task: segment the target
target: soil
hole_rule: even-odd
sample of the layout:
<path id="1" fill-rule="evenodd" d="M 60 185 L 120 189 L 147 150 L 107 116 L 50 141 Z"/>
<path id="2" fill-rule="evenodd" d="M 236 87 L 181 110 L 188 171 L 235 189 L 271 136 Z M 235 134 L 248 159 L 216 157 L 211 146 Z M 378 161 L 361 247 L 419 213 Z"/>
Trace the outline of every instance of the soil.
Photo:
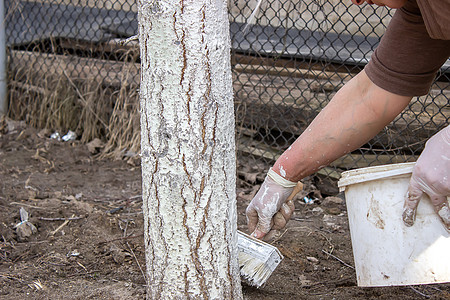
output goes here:
<path id="1" fill-rule="evenodd" d="M 77 141 L 60 141 L 49 137 L 51 132 L 26 127 L 22 122 L 4 121 L 0 126 L 0 299 L 144 299 L 146 294 L 144 277 L 145 267 L 141 205 L 141 179 L 138 159 L 118 160 L 99 159 L 96 154 L 102 143 L 85 145 Z M 450 299 L 450 284 L 442 284 L 415 286 L 368 288 L 357 287 L 345 205 L 342 195 L 338 194 L 335 187 L 317 177 L 304 179 L 305 189 L 295 200 L 296 212 L 287 229 L 272 243 L 278 247 L 285 257 L 263 288 L 259 289 L 242 284 L 245 299 L 425 299 Z M 240 156 L 238 168 L 238 228 L 245 231 L 245 208 L 260 185 L 270 165 L 246 160 Z M 15 227 L 21 222 L 20 207 L 29 214 L 28 222 L 35 226 L 25 223 Z M 308 205 L 303 199 L 305 195 L 314 201 Z"/>

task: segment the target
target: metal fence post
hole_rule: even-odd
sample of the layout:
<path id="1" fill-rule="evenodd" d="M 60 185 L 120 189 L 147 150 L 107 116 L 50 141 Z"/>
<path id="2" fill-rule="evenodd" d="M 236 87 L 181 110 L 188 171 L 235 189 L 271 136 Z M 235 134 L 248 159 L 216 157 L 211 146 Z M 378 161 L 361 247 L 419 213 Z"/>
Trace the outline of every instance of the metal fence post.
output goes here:
<path id="1" fill-rule="evenodd" d="M 0 3 L 0 115 L 6 114 L 7 110 L 6 76 L 6 44 L 5 31 L 4 4 L 4 0 L 1 0 Z"/>

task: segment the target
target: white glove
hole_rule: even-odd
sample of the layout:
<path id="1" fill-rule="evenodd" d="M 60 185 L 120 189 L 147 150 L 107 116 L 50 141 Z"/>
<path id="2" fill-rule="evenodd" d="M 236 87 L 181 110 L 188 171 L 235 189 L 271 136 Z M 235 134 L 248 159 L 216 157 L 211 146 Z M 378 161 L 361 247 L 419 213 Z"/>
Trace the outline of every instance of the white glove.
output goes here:
<path id="1" fill-rule="evenodd" d="M 270 169 L 260 189 L 250 203 L 246 210 L 248 228 L 251 235 L 259 239 L 263 238 L 271 229 L 278 230 L 283 229 L 293 213 L 295 208 L 293 202 L 294 201 L 286 201 L 293 191 L 297 183 L 285 179 L 271 169 Z"/>
<path id="2" fill-rule="evenodd" d="M 413 226 L 415 219 L 417 206 L 423 194 L 426 193 L 429 197 L 437 214 L 438 214 L 446 229 L 450 232 L 450 212 L 447 197 L 450 196 L 450 126 L 447 126 L 428 140 L 422 153 L 418 159 L 413 171 L 404 205 L 404 209 L 402 217 L 404 222 L 407 226 Z"/>

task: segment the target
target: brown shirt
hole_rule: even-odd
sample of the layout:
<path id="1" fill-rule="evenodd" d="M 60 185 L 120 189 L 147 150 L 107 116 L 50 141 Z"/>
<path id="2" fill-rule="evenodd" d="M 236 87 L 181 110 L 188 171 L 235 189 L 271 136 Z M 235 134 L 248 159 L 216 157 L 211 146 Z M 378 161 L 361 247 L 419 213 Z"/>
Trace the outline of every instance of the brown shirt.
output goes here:
<path id="1" fill-rule="evenodd" d="M 450 40 L 450 0 L 417 0 L 418 8 L 419 6 L 426 27 L 429 34 L 431 38 L 435 39 L 439 39 Z"/>
<path id="2" fill-rule="evenodd" d="M 450 56 L 450 0 L 414 0 L 409 0 L 404 7 L 396 11 L 388 27 L 377 48 L 374 52 L 369 63 L 365 68 L 365 72 L 372 81 L 378 86 L 393 93 L 406 96 L 418 96 L 427 94 L 437 72 Z"/>

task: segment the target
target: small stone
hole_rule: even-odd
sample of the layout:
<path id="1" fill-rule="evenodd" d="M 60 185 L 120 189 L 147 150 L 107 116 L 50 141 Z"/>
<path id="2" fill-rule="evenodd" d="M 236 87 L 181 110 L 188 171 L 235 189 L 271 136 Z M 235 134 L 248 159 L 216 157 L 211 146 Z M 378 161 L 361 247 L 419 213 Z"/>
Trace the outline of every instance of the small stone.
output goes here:
<path id="1" fill-rule="evenodd" d="M 326 225 L 330 227 L 334 225 L 335 225 L 335 220 L 333 216 L 329 215 L 324 215 L 323 219 L 322 219 L 325 224 Z"/>
<path id="2" fill-rule="evenodd" d="M 333 208 L 329 208 L 325 209 L 326 213 L 332 215 L 339 215 L 341 213 L 341 209 L 340 209 L 336 207 L 331 207 Z"/>
<path id="3" fill-rule="evenodd" d="M 308 261 L 314 264 L 318 264 L 319 262 L 320 261 L 316 258 L 311 256 L 307 256 L 309 257 L 306 257 Z"/>
<path id="4" fill-rule="evenodd" d="M 322 202 L 322 205 L 326 206 L 331 205 L 340 205 L 344 203 L 344 200 L 338 197 L 328 196 L 330 197 L 326 197 Z"/>
<path id="5" fill-rule="evenodd" d="M 312 209 L 312 212 L 317 215 L 318 215 L 324 212 L 325 211 L 321 208 L 319 207 L 315 207 L 317 208 Z"/>
<path id="6" fill-rule="evenodd" d="M 110 247 L 110 253 L 115 263 L 116 262 L 117 264 L 121 264 L 124 262 L 126 254 L 123 251 L 123 250 L 116 245 L 114 244 L 113 243 Z"/>
<path id="7" fill-rule="evenodd" d="M 27 221 L 20 223 L 16 228 L 16 232 L 19 240 L 22 241 L 26 240 L 32 235 L 37 232 L 37 228 L 31 223 Z"/>

